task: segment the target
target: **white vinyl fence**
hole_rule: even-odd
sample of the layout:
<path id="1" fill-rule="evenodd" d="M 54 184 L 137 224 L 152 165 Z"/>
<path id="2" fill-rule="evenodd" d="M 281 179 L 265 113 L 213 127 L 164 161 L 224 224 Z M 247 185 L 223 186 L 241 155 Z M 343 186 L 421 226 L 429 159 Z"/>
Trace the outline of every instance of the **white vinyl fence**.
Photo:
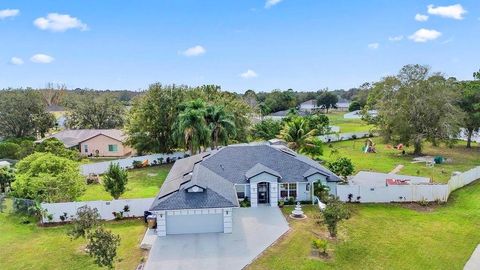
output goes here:
<path id="1" fill-rule="evenodd" d="M 337 185 L 337 196 L 343 201 L 348 201 L 351 193 L 351 200 L 367 203 L 407 202 L 430 201 L 447 201 L 450 193 L 457 189 L 469 184 L 478 179 L 480 179 L 480 166 L 452 177 L 447 184 L 426 184 L 400 185 L 396 186 L 394 185 L 378 187 L 371 187 L 353 184 Z"/>
<path id="2" fill-rule="evenodd" d="M 167 158 L 175 160 L 184 157 L 186 153 L 184 152 L 176 152 L 169 154 L 156 154 L 141 156 L 132 157 L 121 159 L 102 162 L 81 165 L 80 168 L 81 173 L 86 176 L 90 174 L 102 174 L 106 172 L 108 168 L 111 163 L 118 163 L 123 169 L 132 167 L 133 161 L 138 161 L 142 162 L 147 159 L 150 165 L 157 161 L 161 158 L 163 158 L 163 162 L 166 162 Z"/>
<path id="3" fill-rule="evenodd" d="M 70 221 L 72 217 L 76 216 L 76 213 L 78 208 L 86 205 L 92 208 L 96 208 L 100 215 L 101 219 L 106 220 L 113 220 L 115 217 L 112 212 L 123 212 L 126 205 L 128 205 L 129 211 L 124 213 L 124 217 L 143 217 L 144 211 L 148 211 L 155 198 L 147 198 L 143 199 L 123 199 L 108 201 L 91 201 L 77 202 L 55 203 L 42 203 L 40 207 L 47 211 L 46 216 L 41 220 L 45 223 L 56 222 L 62 222 L 61 216 L 65 216 L 68 218 L 64 221 Z M 47 219 L 47 215 L 51 215 L 52 220 Z"/>
<path id="4" fill-rule="evenodd" d="M 340 133 L 335 133 L 317 136 L 323 142 L 334 142 L 348 140 L 364 138 L 369 138 L 371 133 L 372 132 L 365 131 L 367 132 L 360 132 Z"/>

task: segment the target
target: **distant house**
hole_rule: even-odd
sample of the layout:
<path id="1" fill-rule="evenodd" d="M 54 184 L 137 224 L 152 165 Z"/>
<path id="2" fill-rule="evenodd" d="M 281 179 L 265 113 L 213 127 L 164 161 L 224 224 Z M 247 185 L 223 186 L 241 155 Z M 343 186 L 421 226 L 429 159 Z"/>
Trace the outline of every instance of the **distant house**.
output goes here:
<path id="1" fill-rule="evenodd" d="M 315 99 L 310 99 L 312 100 L 308 100 L 300 104 L 299 109 L 299 111 L 308 112 L 310 113 L 317 110 L 321 109 L 321 108 L 317 106 L 317 100 Z"/>
<path id="2" fill-rule="evenodd" d="M 323 111 L 324 109 L 320 106 L 317 105 L 317 101 L 316 99 L 312 99 L 304 102 L 300 104 L 299 109 L 299 111 L 310 113 L 318 111 Z M 340 99 L 337 103 L 335 108 L 332 110 L 343 111 L 348 111 L 348 110 L 350 103 L 349 101 L 344 99 Z"/>
<path id="3" fill-rule="evenodd" d="M 282 120 L 284 118 L 289 115 L 290 110 L 283 110 L 285 111 L 280 111 L 272 113 L 264 117 L 266 119 L 278 120 Z M 305 116 L 309 114 L 304 111 L 297 111 L 296 113 L 300 116 Z"/>
<path id="4" fill-rule="evenodd" d="M 125 144 L 126 136 L 122 130 L 114 129 L 80 129 L 76 130 L 64 130 L 36 142 L 41 142 L 49 138 L 55 138 L 63 142 L 66 148 L 74 148 L 79 150 L 82 155 L 87 156 L 116 157 L 121 157 L 133 154 L 133 149 Z"/>

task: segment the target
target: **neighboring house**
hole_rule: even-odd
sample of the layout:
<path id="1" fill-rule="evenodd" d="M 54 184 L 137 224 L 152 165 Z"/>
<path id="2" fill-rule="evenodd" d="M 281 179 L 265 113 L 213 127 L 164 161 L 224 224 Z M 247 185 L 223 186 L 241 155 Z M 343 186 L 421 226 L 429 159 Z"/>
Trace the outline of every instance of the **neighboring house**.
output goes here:
<path id="1" fill-rule="evenodd" d="M 341 99 L 337 102 L 336 107 L 338 107 L 334 110 L 341 111 L 348 111 L 350 104 L 351 103 L 347 100 L 345 99 Z"/>
<path id="2" fill-rule="evenodd" d="M 179 160 L 174 164 L 150 210 L 157 218 L 157 235 L 162 236 L 173 234 L 202 233 L 216 232 L 231 233 L 233 228 L 232 219 L 232 209 L 239 207 L 239 201 L 249 199 L 253 208 L 262 205 L 276 207 L 279 200 L 313 201 L 313 183 L 320 182 L 330 187 L 331 193 L 335 194 L 337 182 L 342 180 L 327 169 L 311 159 L 296 153 L 282 145 L 272 145 L 268 142 L 258 144 L 247 144 L 233 145 Z"/>
<path id="3" fill-rule="evenodd" d="M 78 149 L 82 155 L 87 156 L 116 157 L 121 157 L 133 154 L 133 149 L 125 144 L 126 136 L 123 131 L 116 129 L 80 129 L 78 130 L 64 130 L 36 142 L 40 142 L 49 138 L 55 138 L 64 143 L 65 147 Z"/>
<path id="4" fill-rule="evenodd" d="M 354 111 L 344 114 L 344 119 L 360 119 L 362 118 L 362 114 L 361 110 L 358 110 Z M 378 111 L 376 110 L 369 110 L 368 109 L 367 114 L 372 117 L 377 117 L 378 115 Z"/>
<path id="5" fill-rule="evenodd" d="M 308 112 L 310 113 L 314 111 L 320 110 L 321 108 L 317 106 L 317 100 L 315 99 L 310 99 L 312 100 L 308 100 L 300 104 L 299 109 L 299 111 Z"/>
<path id="6" fill-rule="evenodd" d="M 281 120 L 288 116 L 290 110 L 283 110 L 285 111 L 280 111 L 272 113 L 264 117 L 264 119 Z M 296 111 L 297 115 L 302 116 L 307 116 L 308 114 L 307 112 L 303 111 Z"/>

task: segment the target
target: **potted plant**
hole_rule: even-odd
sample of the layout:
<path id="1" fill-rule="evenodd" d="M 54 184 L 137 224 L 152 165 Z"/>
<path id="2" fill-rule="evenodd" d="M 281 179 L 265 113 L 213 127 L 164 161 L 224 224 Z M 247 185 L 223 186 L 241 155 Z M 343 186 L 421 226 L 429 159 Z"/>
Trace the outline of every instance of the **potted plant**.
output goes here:
<path id="1" fill-rule="evenodd" d="M 279 208 L 283 208 L 285 203 L 284 200 L 279 200 L 278 202 L 278 206 Z"/>

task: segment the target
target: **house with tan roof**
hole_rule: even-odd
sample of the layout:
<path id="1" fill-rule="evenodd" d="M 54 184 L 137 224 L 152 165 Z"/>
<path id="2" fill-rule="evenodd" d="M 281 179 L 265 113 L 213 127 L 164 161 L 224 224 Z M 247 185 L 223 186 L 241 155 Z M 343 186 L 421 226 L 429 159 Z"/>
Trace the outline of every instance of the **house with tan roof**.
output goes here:
<path id="1" fill-rule="evenodd" d="M 122 130 L 114 129 L 79 129 L 73 130 L 64 130 L 42 139 L 36 142 L 41 142 L 50 138 L 56 138 L 64 144 L 66 148 L 78 149 L 83 156 L 114 157 L 121 157 L 131 155 L 134 151 L 132 148 L 125 144 L 127 137 Z"/>

